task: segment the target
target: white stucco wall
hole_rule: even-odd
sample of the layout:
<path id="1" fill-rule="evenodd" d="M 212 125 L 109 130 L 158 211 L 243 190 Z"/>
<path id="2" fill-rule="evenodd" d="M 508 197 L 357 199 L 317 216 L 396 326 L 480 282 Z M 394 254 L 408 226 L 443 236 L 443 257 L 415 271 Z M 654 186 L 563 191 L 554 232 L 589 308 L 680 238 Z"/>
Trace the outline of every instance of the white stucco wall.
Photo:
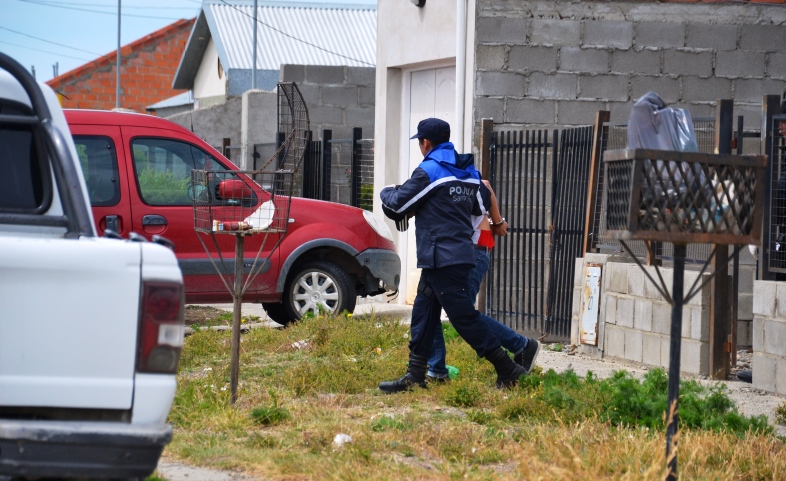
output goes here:
<path id="1" fill-rule="evenodd" d="M 383 217 L 378 193 L 385 185 L 398 184 L 410 176 L 408 162 L 410 132 L 406 131 L 409 85 L 408 77 L 412 71 L 455 65 L 457 45 L 456 22 L 457 0 L 429 0 L 422 9 L 403 0 L 379 0 L 377 7 L 377 58 L 376 81 L 375 152 L 375 189 L 374 210 L 378 216 Z M 471 152 L 472 112 L 474 57 L 473 58 L 475 2 L 471 0 L 467 2 L 467 55 L 464 98 L 464 146 L 457 146 L 462 152 Z M 393 223 L 388 221 L 404 265 L 406 253 L 406 234 L 397 232 Z M 407 293 L 406 273 L 402 272 L 401 293 Z M 399 301 L 404 302 L 405 295 L 399 295 Z M 452 124 L 453 133 L 459 127 Z"/>
<path id="2" fill-rule="evenodd" d="M 224 96 L 226 91 L 226 70 L 220 79 L 218 73 L 218 53 L 212 37 L 209 42 L 194 81 L 194 86 L 193 90 L 194 96 L 197 100 L 210 97 Z"/>

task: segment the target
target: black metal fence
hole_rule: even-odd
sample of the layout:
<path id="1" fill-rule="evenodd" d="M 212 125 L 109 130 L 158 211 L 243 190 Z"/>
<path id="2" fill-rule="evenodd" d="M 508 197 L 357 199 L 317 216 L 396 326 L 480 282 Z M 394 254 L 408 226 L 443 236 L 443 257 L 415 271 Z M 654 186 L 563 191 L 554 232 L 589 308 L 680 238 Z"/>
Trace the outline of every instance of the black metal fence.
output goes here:
<path id="1" fill-rule="evenodd" d="M 302 167 L 296 175 L 293 196 L 323 200 L 350 205 L 368 210 L 373 208 L 374 159 L 373 139 L 362 139 L 362 128 L 353 128 L 351 138 L 334 139 L 331 130 L 323 130 L 320 139 L 314 139 L 311 132 L 304 152 Z M 258 169 L 257 162 L 263 162 L 276 152 L 277 144 L 254 144 L 254 170 Z"/>
<path id="2" fill-rule="evenodd" d="M 786 115 L 775 115 L 770 126 L 772 143 L 770 150 L 770 161 L 767 178 L 769 182 L 766 187 L 769 200 L 765 208 L 764 229 L 762 241 L 763 246 L 762 253 L 769 276 L 777 280 L 786 280 L 786 140 L 782 132 L 786 132 Z M 783 122 L 784 128 L 780 129 Z"/>
<path id="3" fill-rule="evenodd" d="M 545 334 L 556 340 L 569 339 L 572 310 L 575 261 L 581 254 L 592 139 L 592 126 L 550 132 L 545 130 L 492 132 L 490 147 L 490 180 L 509 223 L 508 235 L 499 239 L 492 253 L 492 263 L 487 277 L 486 310 L 490 316 L 517 330 L 540 335 Z"/>

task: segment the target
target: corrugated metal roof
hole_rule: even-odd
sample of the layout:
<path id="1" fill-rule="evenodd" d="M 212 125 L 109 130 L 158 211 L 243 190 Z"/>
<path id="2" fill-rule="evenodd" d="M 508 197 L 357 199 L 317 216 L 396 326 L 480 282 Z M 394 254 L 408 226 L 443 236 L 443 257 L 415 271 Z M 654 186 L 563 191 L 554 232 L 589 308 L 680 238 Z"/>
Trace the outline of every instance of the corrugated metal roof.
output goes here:
<path id="1" fill-rule="evenodd" d="M 376 48 L 376 10 L 372 8 L 357 8 L 322 6 L 284 6 L 274 4 L 258 6 L 257 55 L 257 70 L 279 70 L 281 64 L 375 66 Z M 224 69 L 252 69 L 253 5 L 229 3 L 204 3 L 203 8 L 219 51 L 223 51 L 227 64 Z"/>

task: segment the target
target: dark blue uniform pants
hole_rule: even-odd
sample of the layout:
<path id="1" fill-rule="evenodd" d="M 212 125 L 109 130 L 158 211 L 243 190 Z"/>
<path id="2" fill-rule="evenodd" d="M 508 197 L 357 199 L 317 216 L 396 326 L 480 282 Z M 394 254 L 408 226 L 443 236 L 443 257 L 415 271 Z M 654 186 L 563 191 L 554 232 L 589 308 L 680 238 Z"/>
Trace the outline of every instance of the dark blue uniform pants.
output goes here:
<path id="1" fill-rule="evenodd" d="M 410 351 L 414 354 L 426 357 L 432 344 L 436 329 L 441 329 L 440 314 L 444 308 L 452 325 L 463 339 L 482 357 L 501 346 L 500 342 L 482 320 L 480 312 L 476 310 L 468 289 L 468 276 L 473 266 L 468 263 L 432 269 L 422 269 L 418 291 L 412 311 Z"/>

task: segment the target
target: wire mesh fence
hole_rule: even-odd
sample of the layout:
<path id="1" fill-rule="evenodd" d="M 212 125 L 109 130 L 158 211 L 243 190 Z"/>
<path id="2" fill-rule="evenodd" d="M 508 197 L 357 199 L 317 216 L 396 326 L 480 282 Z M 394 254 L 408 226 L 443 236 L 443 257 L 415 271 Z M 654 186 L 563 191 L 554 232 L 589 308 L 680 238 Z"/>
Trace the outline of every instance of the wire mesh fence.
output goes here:
<path id="1" fill-rule="evenodd" d="M 767 263 L 769 272 L 780 273 L 779 279 L 786 271 L 786 139 L 783 134 L 786 130 L 786 115 L 777 115 L 773 117 L 772 132 L 773 145 L 772 147 L 769 177 L 770 187 L 769 219 L 765 219 L 768 234 L 763 241 L 769 254 Z"/>

